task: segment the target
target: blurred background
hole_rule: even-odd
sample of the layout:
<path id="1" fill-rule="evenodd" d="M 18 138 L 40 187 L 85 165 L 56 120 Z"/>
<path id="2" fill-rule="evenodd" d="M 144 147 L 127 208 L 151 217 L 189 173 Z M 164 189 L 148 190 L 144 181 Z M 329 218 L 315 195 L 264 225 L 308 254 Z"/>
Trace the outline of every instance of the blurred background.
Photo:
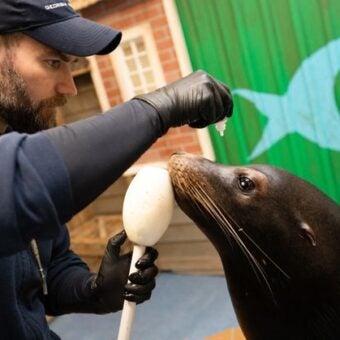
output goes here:
<path id="1" fill-rule="evenodd" d="M 114 27 L 124 32 L 119 48 L 109 55 L 81 58 L 74 68 L 74 76 L 79 92 L 78 96 L 70 99 L 67 105 L 58 112 L 58 124 L 66 123 L 100 113 L 140 93 L 151 91 L 199 69 L 203 69 L 227 84 L 232 91 L 235 103 L 234 116 L 228 122 L 225 134 L 222 138 L 213 126 L 199 131 L 186 127 L 171 130 L 159 140 L 110 188 L 69 223 L 73 249 L 82 256 L 92 269 L 96 271 L 108 238 L 122 228 L 121 211 L 125 192 L 136 171 L 145 164 L 165 164 L 173 152 L 182 151 L 198 154 L 221 163 L 230 164 L 268 163 L 285 169 L 309 181 L 338 203 L 340 202 L 340 27 L 339 22 L 340 4 L 338 0 L 152 0 L 70 0 L 82 16 Z M 151 335 L 137 332 L 147 329 L 157 330 L 155 339 L 201 339 L 237 325 L 230 302 L 220 261 L 215 249 L 198 229 L 177 207 L 171 225 L 156 247 L 160 254 L 158 265 L 162 272 L 152 301 L 144 306 L 138 317 L 148 317 L 143 321 L 137 320 L 134 328 L 136 339 L 152 339 Z M 75 320 L 86 335 L 105 327 L 109 335 L 120 315 L 111 316 L 67 316 L 50 321 L 59 334 L 65 334 L 64 339 L 87 339 L 73 333 Z M 169 320 L 183 332 L 171 337 L 172 327 L 167 325 Z M 199 326 L 206 325 L 205 320 L 212 326 L 195 333 Z M 104 339 L 105 335 L 99 333 L 88 339 Z"/>

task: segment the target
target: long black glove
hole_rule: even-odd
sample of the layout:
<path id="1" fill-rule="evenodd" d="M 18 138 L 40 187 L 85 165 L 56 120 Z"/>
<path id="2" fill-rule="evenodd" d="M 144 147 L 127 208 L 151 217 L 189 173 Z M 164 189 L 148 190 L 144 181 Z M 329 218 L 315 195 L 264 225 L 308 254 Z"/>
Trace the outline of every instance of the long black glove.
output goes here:
<path id="1" fill-rule="evenodd" d="M 138 304 L 150 299 L 152 290 L 155 286 L 155 280 L 158 270 L 154 263 L 158 256 L 157 251 L 151 247 L 147 247 L 144 255 L 139 259 L 135 265 L 138 271 L 128 275 L 131 259 L 131 253 L 120 256 L 120 249 L 126 238 L 126 234 L 124 231 L 112 237 L 108 242 L 106 250 L 104 255 L 97 275 L 91 278 L 88 284 L 90 291 L 91 300 L 93 301 L 95 312 L 99 314 L 113 312 L 122 309 L 123 305 L 124 299 L 135 302 Z M 129 278 L 130 283 L 126 283 Z"/>
<path id="2" fill-rule="evenodd" d="M 170 128 L 188 123 L 193 127 L 203 127 L 231 115 L 233 106 L 230 93 L 226 86 L 203 71 L 199 71 L 151 93 L 139 96 L 101 115 L 43 132 L 53 142 L 65 164 L 70 179 L 73 203 L 67 206 L 72 206 L 72 215 L 78 212 L 91 202 L 106 189 L 130 166 L 161 136 Z M 35 166 L 38 170 L 41 166 L 41 155 L 34 157 L 28 154 L 30 158 L 36 160 Z M 62 223 L 68 222 L 68 216 L 64 217 L 66 209 L 62 208 L 60 217 Z M 59 191 L 53 188 L 56 181 L 52 181 L 52 187 L 48 190 L 56 190 L 50 195 L 60 195 Z M 34 144 L 34 150 L 39 148 Z"/>
<path id="3" fill-rule="evenodd" d="M 222 83 L 203 71 L 197 71 L 188 76 L 150 93 L 136 96 L 135 99 L 143 100 L 153 106 L 159 114 L 163 124 L 163 132 L 166 132 L 169 127 L 175 127 L 187 124 L 195 128 L 201 128 L 232 115 L 233 105 L 231 94 L 228 88 Z"/>

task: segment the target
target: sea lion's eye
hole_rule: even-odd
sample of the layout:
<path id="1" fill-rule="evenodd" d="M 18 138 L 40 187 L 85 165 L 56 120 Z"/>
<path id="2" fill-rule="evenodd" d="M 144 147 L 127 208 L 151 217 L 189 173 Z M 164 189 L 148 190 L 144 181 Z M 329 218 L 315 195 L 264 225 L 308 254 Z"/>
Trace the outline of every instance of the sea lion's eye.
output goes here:
<path id="1" fill-rule="evenodd" d="M 241 190 L 247 192 L 247 191 L 251 191 L 255 189 L 255 184 L 249 177 L 243 176 L 239 176 L 238 181 L 239 186 Z"/>

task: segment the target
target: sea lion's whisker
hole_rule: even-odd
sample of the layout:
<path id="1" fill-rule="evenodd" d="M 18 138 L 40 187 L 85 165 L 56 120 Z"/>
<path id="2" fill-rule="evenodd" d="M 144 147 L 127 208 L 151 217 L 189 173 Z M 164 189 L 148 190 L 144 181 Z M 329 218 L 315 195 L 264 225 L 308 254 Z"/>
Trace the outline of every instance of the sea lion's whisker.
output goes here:
<path id="1" fill-rule="evenodd" d="M 251 266 L 255 274 L 259 281 L 261 281 L 260 277 L 262 277 L 267 287 L 273 296 L 273 292 L 272 290 L 265 271 L 262 267 L 260 263 L 256 258 L 249 250 L 243 241 L 235 231 L 230 222 L 226 219 L 221 210 L 212 199 L 209 195 L 207 195 L 200 184 L 195 185 L 197 186 L 193 186 L 191 191 L 191 193 L 194 189 L 196 194 L 198 194 L 198 199 L 203 200 L 204 206 L 208 208 L 210 213 L 224 230 L 223 227 L 227 227 L 227 233 L 229 232 L 233 237 L 235 241 L 248 259 Z M 259 277 L 257 273 L 261 274 Z"/>
<path id="2" fill-rule="evenodd" d="M 263 281 L 267 287 L 272 296 L 274 301 L 276 302 L 272 289 L 268 280 L 267 275 L 261 264 L 245 245 L 243 241 L 234 229 L 228 219 L 223 215 L 222 211 L 216 204 L 213 200 L 206 192 L 200 183 L 196 181 L 195 185 L 194 185 L 188 181 L 185 186 L 186 191 L 185 192 L 191 196 L 198 207 L 202 212 L 201 205 L 205 207 L 204 213 L 208 212 L 218 223 L 222 230 L 224 234 L 228 236 L 228 242 L 230 243 L 229 239 L 229 235 L 231 235 L 242 251 L 248 260 L 251 267 L 252 267 L 253 271 L 259 282 Z"/>
<path id="3" fill-rule="evenodd" d="M 246 233 L 243 229 L 241 231 L 247 238 L 265 257 L 268 260 L 288 279 L 290 279 L 290 277 L 275 261 L 271 259 L 269 255 Z"/>
<path id="4" fill-rule="evenodd" d="M 199 210 L 204 214 L 209 213 L 216 221 L 216 216 L 215 211 L 211 205 L 206 201 L 204 196 L 200 190 L 196 190 L 199 188 L 193 189 L 196 187 L 193 187 L 190 191 L 192 194 L 197 200 L 198 201 L 194 200 L 194 201 Z M 225 229 L 219 222 L 222 231 L 226 237 L 229 244 L 232 248 L 232 243 L 230 237 L 231 236 L 232 236 L 230 231 Z M 205 209 L 201 209 L 203 205 Z"/>
<path id="5" fill-rule="evenodd" d="M 244 243 L 235 230 L 232 224 L 228 219 L 229 218 L 234 224 L 238 229 L 238 231 L 242 231 L 244 229 L 238 225 L 227 212 L 224 211 L 225 215 L 223 214 L 221 209 L 217 206 L 211 197 L 207 195 L 205 191 L 201 191 L 206 201 L 209 201 L 210 205 L 210 210 L 214 213 L 213 215 L 221 227 L 227 227 L 227 231 L 223 233 L 231 233 L 234 239 L 240 247 L 240 248 L 248 259 L 251 266 L 255 274 L 259 281 L 261 281 L 259 275 L 258 277 L 257 271 L 259 272 L 275 301 L 274 295 L 267 277 L 267 273 L 263 268 L 261 264 Z M 282 268 L 272 260 L 250 236 L 244 232 L 243 232 L 249 241 L 272 263 L 286 278 L 290 279 L 289 275 L 284 272 Z"/>
<path id="6" fill-rule="evenodd" d="M 237 231 L 242 232 L 247 238 L 265 257 L 268 260 L 288 279 L 290 279 L 290 276 L 273 260 L 257 243 L 254 239 L 250 237 L 250 236 L 230 215 L 227 211 L 225 211 L 225 215 L 228 216 L 228 220 L 229 218 L 238 229 L 237 230 Z"/>
<path id="7" fill-rule="evenodd" d="M 290 279 L 290 277 L 274 260 L 257 244 L 255 240 L 250 237 L 244 230 L 244 228 L 243 228 L 236 223 L 227 211 L 224 212 L 227 217 L 226 220 L 230 225 L 234 232 L 236 233 L 234 227 L 233 229 L 232 225 L 228 219 L 232 221 L 233 224 L 237 227 L 237 231 L 240 232 L 242 232 L 253 245 L 260 251 L 262 255 L 276 267 L 286 278 Z M 221 215 L 224 217 L 225 217 L 223 214 Z"/>
<path id="8" fill-rule="evenodd" d="M 198 186 L 192 188 L 195 188 L 195 194 L 197 194 L 196 198 L 198 198 L 203 205 L 219 224 L 221 227 L 224 233 L 228 235 L 231 234 L 234 238 L 237 243 L 242 247 L 246 247 L 240 238 L 234 230 L 228 220 L 224 218 L 223 214 L 222 214 L 220 209 L 218 208 L 214 202 L 204 191 L 205 190 L 196 190 L 200 187 L 199 183 Z M 226 231 L 224 227 L 228 227 Z"/>
<path id="9" fill-rule="evenodd" d="M 218 211 L 218 216 L 221 223 L 222 228 L 223 226 L 227 226 L 228 227 L 228 231 L 233 235 L 234 239 L 240 247 L 240 248 L 248 259 L 249 259 L 250 264 L 253 268 L 255 274 L 258 278 L 260 282 L 260 278 L 257 274 L 257 271 L 265 282 L 270 291 L 272 292 L 269 281 L 267 279 L 267 275 L 261 264 L 248 248 L 240 237 L 235 231 L 230 222 L 225 217 L 222 213 L 218 206 L 217 206 L 212 202 L 215 206 L 216 211 Z"/>

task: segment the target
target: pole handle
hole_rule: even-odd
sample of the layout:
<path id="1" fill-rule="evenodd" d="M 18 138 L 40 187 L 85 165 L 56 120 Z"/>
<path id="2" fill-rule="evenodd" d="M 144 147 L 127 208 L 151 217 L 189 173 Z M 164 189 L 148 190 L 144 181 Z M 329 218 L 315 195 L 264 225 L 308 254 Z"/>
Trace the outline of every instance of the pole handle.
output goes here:
<path id="1" fill-rule="evenodd" d="M 137 303 L 125 300 L 123 307 L 118 336 L 117 340 L 129 340 L 135 313 L 136 305 Z M 132 257 L 129 274 L 130 274 L 138 270 L 135 266 L 135 263 L 144 255 L 145 251 L 145 246 L 138 245 L 134 245 L 133 250 Z"/>

